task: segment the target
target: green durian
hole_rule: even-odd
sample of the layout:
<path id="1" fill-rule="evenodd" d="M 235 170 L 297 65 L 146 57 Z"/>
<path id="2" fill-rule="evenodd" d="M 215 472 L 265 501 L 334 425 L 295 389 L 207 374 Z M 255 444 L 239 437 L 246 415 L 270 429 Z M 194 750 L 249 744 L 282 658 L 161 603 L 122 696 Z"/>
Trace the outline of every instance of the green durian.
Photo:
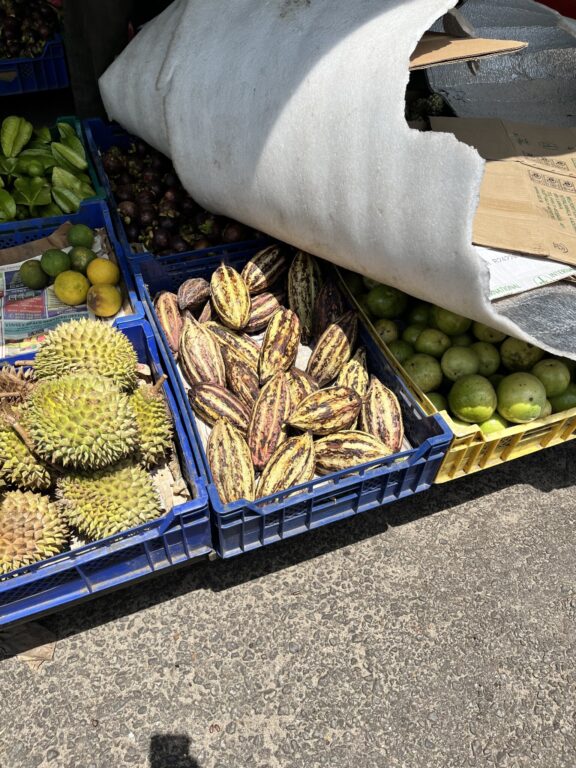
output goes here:
<path id="1" fill-rule="evenodd" d="M 161 513 L 161 505 L 151 477 L 147 471 L 137 464 L 124 463 L 117 466 L 96 472 L 90 475 L 80 474 L 69 475 L 60 479 L 58 485 L 58 495 L 61 500 L 63 514 L 69 523 L 77 529 L 80 534 L 92 540 L 98 540 L 157 518 Z"/>
<path id="2" fill-rule="evenodd" d="M 128 397 L 109 379 L 88 374 L 75 374 L 39 382 L 33 390 L 22 411 L 22 423 L 31 439 L 38 456 L 48 463 L 76 469 L 99 469 L 116 463 L 138 449 L 138 432 L 136 418 Z"/>
<path id="3" fill-rule="evenodd" d="M 31 492 L 12 491 L 5 494 L 0 502 L 0 573 L 6 574 L 15 569 L 34 563 L 62 552 L 67 546 L 69 535 L 68 527 L 61 514 L 58 505 L 52 502 L 45 496 Z"/>
<path id="4" fill-rule="evenodd" d="M 136 416 L 139 432 L 139 447 L 138 458 L 143 467 L 150 468 L 160 463 L 172 445 L 172 422 L 165 398 L 160 388 L 162 384 L 163 379 L 156 385 L 152 386 L 141 383 L 130 399 L 131 404 Z"/>
<path id="5" fill-rule="evenodd" d="M 132 390 L 137 384 L 137 356 L 132 344 L 123 333 L 107 323 L 89 319 L 79 319 L 64 323 L 48 333 L 35 357 L 34 369 L 37 380 L 49 379 L 76 372 L 96 374 L 111 379 L 123 389 Z"/>
<path id="6" fill-rule="evenodd" d="M 9 424 L 3 422 L 0 416 L 0 480 L 6 485 L 13 485 L 22 490 L 45 490 L 49 488 L 52 482 L 49 471 L 31 452 L 20 437 Z"/>

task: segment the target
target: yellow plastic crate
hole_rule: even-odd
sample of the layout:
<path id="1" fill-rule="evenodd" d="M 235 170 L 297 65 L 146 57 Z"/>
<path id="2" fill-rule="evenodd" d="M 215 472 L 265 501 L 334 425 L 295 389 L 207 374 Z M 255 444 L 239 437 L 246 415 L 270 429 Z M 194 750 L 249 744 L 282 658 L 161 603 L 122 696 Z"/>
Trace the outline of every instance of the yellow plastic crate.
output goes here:
<path id="1" fill-rule="evenodd" d="M 453 440 L 436 478 L 435 483 L 443 483 L 568 441 L 576 437 L 576 408 L 522 425 L 516 425 L 486 437 L 475 424 L 463 425 L 455 422 L 445 410 L 439 412 L 454 434 Z M 428 415 L 439 413 L 431 402 L 393 356 L 377 334 L 375 327 L 349 290 L 339 270 L 337 270 L 340 282 L 340 286 L 349 299 L 353 302 L 386 358 L 406 384 L 422 409 Z"/>

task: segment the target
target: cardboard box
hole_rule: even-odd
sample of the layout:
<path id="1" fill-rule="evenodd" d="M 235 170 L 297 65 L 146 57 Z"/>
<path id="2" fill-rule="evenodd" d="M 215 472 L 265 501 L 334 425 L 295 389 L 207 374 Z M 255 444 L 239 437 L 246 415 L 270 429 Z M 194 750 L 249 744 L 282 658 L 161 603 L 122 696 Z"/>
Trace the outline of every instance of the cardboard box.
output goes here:
<path id="1" fill-rule="evenodd" d="M 545 257 L 564 263 L 576 266 L 576 129 L 527 125 L 491 119 L 431 118 L 432 129 L 452 133 L 461 141 L 475 147 L 487 162 L 473 229 L 473 243 L 512 252 Z"/>

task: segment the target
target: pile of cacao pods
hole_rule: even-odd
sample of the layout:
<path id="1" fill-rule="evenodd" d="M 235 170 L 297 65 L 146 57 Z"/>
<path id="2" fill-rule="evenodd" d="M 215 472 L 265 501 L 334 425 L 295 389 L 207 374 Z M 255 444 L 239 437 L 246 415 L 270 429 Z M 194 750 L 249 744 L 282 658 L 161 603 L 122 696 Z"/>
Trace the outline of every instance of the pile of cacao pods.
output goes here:
<path id="1" fill-rule="evenodd" d="M 357 314 L 346 310 L 344 298 L 332 276 L 324 280 L 319 260 L 301 250 L 290 256 L 281 245 L 271 245 L 253 256 L 240 272 L 224 263 L 212 273 L 210 281 L 197 277 L 186 280 L 176 293 L 162 292 L 153 300 L 157 316 L 187 384 L 190 404 L 199 420 L 212 428 L 205 448 L 212 475 L 223 505 L 242 498 L 252 500 L 272 495 L 320 476 L 348 469 L 395 454 L 401 449 L 404 435 L 402 415 L 397 396 L 366 369 L 366 349 L 357 346 Z M 305 370 L 295 366 L 307 346 L 310 354 Z"/>

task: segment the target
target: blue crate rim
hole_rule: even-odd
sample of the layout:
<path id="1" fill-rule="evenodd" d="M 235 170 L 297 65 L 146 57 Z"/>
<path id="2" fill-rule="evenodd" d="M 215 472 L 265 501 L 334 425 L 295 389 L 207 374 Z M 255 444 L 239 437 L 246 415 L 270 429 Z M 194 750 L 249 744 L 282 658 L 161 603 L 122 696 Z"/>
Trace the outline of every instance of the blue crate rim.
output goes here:
<path id="1" fill-rule="evenodd" d="M 29 64 L 42 61 L 50 58 L 49 53 L 52 48 L 63 44 L 63 38 L 60 33 L 56 33 L 51 39 L 47 40 L 41 53 L 34 57 L 19 57 L 0 60 L 0 71 L 14 65 L 20 65 Z"/>
<path id="2" fill-rule="evenodd" d="M 156 533 L 160 536 L 164 535 L 172 523 L 177 519 L 185 515 L 203 513 L 208 507 L 208 494 L 204 480 L 196 465 L 194 477 L 189 480 L 195 484 L 196 496 L 188 501 L 178 504 L 155 519 L 92 542 L 9 572 L 0 578 L 0 593 L 22 584 L 47 575 L 46 570 L 55 567 L 54 572 L 59 572 L 75 566 L 75 561 L 88 554 L 87 560 L 91 561 L 105 554 L 102 550 L 116 546 L 115 551 L 127 548 L 148 538 L 147 534 Z M 162 386 L 174 424 L 174 441 L 187 441 L 186 447 L 191 448 L 186 432 L 183 428 L 175 388 L 169 374 Z M 156 363 L 163 364 L 152 327 L 146 320 L 130 328 L 141 328 L 145 338 L 147 350 L 153 356 L 156 352 L 157 358 Z M 36 353 L 30 353 L 18 359 L 34 359 Z M 0 364 L 13 362 L 14 358 L 2 358 Z M 184 475 L 189 473 L 181 466 Z M 12 582 L 17 579 L 17 585 Z"/>
<path id="3" fill-rule="evenodd" d="M 395 463 L 399 472 L 416 465 L 435 449 L 448 448 L 454 435 L 440 415 L 427 416 L 414 398 L 401 378 L 396 375 L 396 383 L 401 389 L 408 403 L 416 408 L 422 419 L 435 422 L 440 434 L 430 436 L 419 446 L 384 458 L 309 481 L 276 494 L 257 500 L 258 506 L 253 502 L 239 500 L 223 506 L 215 489 L 197 427 L 195 418 L 184 391 L 174 359 L 169 352 L 165 334 L 156 319 L 150 295 L 141 272 L 136 272 L 136 283 L 139 294 L 142 297 L 146 315 L 157 330 L 162 341 L 159 345 L 165 364 L 170 366 L 179 385 L 177 392 L 181 410 L 186 414 L 185 423 L 192 431 L 195 439 L 190 442 L 197 454 L 197 460 L 206 479 L 213 510 L 219 518 L 245 511 L 249 511 L 264 517 L 282 510 L 284 506 L 282 501 L 267 503 L 267 499 L 281 499 L 286 497 L 286 504 L 292 505 L 314 496 L 314 486 L 319 489 L 323 496 L 329 496 L 330 490 L 326 485 L 330 483 L 340 489 L 376 478 L 384 465 L 391 473 Z M 160 264 L 172 257 L 156 258 L 148 256 L 155 262 Z M 216 266 L 214 260 L 210 259 L 203 266 Z M 137 264 L 138 268 L 148 261 L 143 257 Z M 303 489 L 304 493 L 296 494 L 296 489 Z"/>

